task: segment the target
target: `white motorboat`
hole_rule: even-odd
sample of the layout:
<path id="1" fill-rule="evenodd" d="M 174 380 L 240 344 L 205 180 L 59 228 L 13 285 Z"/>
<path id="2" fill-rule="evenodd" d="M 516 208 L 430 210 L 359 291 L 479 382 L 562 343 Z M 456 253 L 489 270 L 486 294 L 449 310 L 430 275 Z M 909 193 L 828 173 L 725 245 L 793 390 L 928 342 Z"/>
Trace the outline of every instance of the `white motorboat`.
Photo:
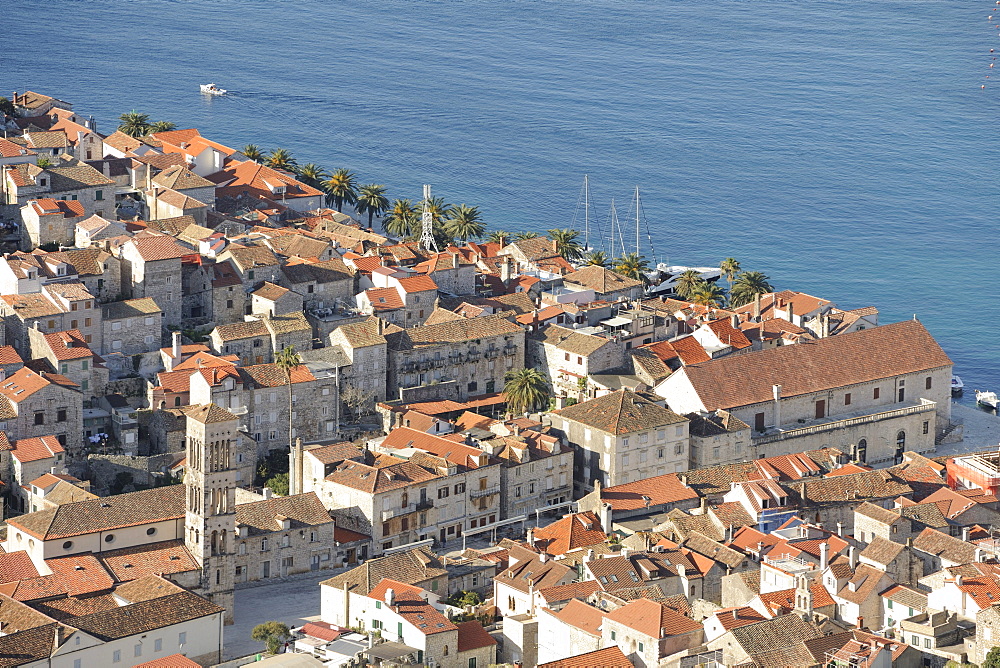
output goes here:
<path id="1" fill-rule="evenodd" d="M 999 401 L 996 393 L 991 391 L 982 391 L 976 390 L 976 395 L 977 403 L 988 408 L 997 409 Z"/>
<path id="2" fill-rule="evenodd" d="M 200 85 L 200 89 L 202 93 L 213 95 L 225 95 L 228 91 L 219 87 L 214 83 Z"/>
<path id="3" fill-rule="evenodd" d="M 952 395 L 957 396 L 962 394 L 964 389 L 964 384 L 961 378 L 957 375 L 953 375 L 951 379 L 951 389 Z"/>

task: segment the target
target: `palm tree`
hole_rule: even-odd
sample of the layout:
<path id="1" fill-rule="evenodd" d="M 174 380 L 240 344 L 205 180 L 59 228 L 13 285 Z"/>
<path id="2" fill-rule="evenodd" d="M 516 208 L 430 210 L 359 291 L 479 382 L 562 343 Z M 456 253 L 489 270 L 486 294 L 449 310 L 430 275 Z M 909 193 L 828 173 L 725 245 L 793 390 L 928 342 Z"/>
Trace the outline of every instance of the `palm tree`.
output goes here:
<path id="1" fill-rule="evenodd" d="M 264 154 L 258 146 L 253 144 L 246 144 L 240 152 L 248 159 L 258 163 L 262 161 L 264 157 Z"/>
<path id="2" fill-rule="evenodd" d="M 731 291 L 734 277 L 740 273 L 740 262 L 734 258 L 730 257 L 722 261 L 720 265 L 720 270 L 722 274 L 727 280 Z"/>
<path id="3" fill-rule="evenodd" d="M 279 148 L 271 151 L 266 158 L 267 166 L 276 169 L 288 171 L 294 171 L 297 162 L 288 149 Z"/>
<path id="4" fill-rule="evenodd" d="M 275 364 L 285 375 L 288 393 L 289 437 L 289 450 L 293 444 L 293 421 L 292 417 L 293 413 L 292 388 L 291 373 L 301 365 L 298 352 L 291 346 L 287 346 L 275 356 Z"/>
<path id="5" fill-rule="evenodd" d="M 132 137 L 137 138 L 145 136 L 149 134 L 150 128 L 149 115 L 133 111 L 120 115 L 120 123 L 118 130 Z"/>
<path id="6" fill-rule="evenodd" d="M 324 185 L 327 193 L 327 204 L 333 203 L 337 211 L 341 212 L 344 201 L 352 205 L 357 201 L 357 190 L 355 182 L 355 175 L 348 169 L 342 168 L 334 171 Z"/>
<path id="7" fill-rule="evenodd" d="M 500 244 L 502 246 L 506 245 L 510 238 L 510 234 L 503 230 L 492 230 L 487 237 L 487 242 Z"/>
<path id="8" fill-rule="evenodd" d="M 690 293 L 689 298 L 692 302 L 699 305 L 708 307 L 713 306 L 717 307 L 723 303 L 725 299 L 725 291 L 718 285 L 714 283 L 702 282 Z"/>
<path id="9" fill-rule="evenodd" d="M 743 306 L 755 300 L 757 296 L 773 292 L 773 288 L 769 282 L 769 278 L 761 272 L 755 271 L 741 273 L 735 280 L 730 295 L 730 306 L 735 307 Z"/>
<path id="10" fill-rule="evenodd" d="M 314 187 L 318 187 L 329 175 L 323 167 L 315 163 L 308 163 L 296 169 L 296 173 L 301 180 L 307 184 Z"/>
<path id="11" fill-rule="evenodd" d="M 532 367 L 508 371 L 505 375 L 505 384 L 503 392 L 508 409 L 515 414 L 524 412 L 533 409 L 542 409 L 547 405 L 549 394 L 549 385 L 546 376 Z"/>
<path id="12" fill-rule="evenodd" d="M 517 241 L 531 239 L 536 238 L 540 236 L 538 233 L 530 231 L 524 231 L 514 234 L 514 240 Z"/>
<path id="13" fill-rule="evenodd" d="M 389 208 L 389 201 L 385 194 L 385 186 L 378 184 L 367 184 L 359 188 L 357 200 L 357 210 L 359 214 L 367 213 L 369 229 L 372 225 L 374 215 L 380 215 Z"/>
<path id="14" fill-rule="evenodd" d="M 623 275 L 641 281 L 645 283 L 648 279 L 645 272 L 649 271 L 648 262 L 643 256 L 633 252 L 625 255 L 614 260 L 614 270 Z"/>
<path id="15" fill-rule="evenodd" d="M 479 238 L 485 233 L 485 226 L 480 219 L 480 212 L 478 207 L 462 204 L 452 209 L 449 220 L 445 226 L 449 234 L 455 237 L 461 238 L 466 243 L 470 237 L 475 238 Z"/>
<path id="16" fill-rule="evenodd" d="M 578 260 L 583 254 L 583 248 L 577 239 L 579 232 L 573 229 L 552 229 L 548 231 L 548 235 L 556 244 L 556 249 L 559 255 L 569 261 Z"/>
<path id="17" fill-rule="evenodd" d="M 690 299 L 691 294 L 702 284 L 706 283 L 697 270 L 689 269 L 680 274 L 677 279 L 675 285 L 675 291 L 677 295 L 683 299 Z"/>
<path id="18" fill-rule="evenodd" d="M 606 267 L 608 263 L 608 259 L 607 254 L 603 251 L 592 251 L 584 256 L 584 265 L 589 266 L 593 266 Z"/>
<path id="19" fill-rule="evenodd" d="M 176 124 L 169 121 L 156 121 L 149 125 L 149 133 L 151 134 L 159 132 L 167 132 L 176 129 Z"/>
<path id="20" fill-rule="evenodd" d="M 383 230 L 390 235 L 399 238 L 404 238 L 410 235 L 419 221 L 419 212 L 408 199 L 395 199 L 382 221 Z"/>

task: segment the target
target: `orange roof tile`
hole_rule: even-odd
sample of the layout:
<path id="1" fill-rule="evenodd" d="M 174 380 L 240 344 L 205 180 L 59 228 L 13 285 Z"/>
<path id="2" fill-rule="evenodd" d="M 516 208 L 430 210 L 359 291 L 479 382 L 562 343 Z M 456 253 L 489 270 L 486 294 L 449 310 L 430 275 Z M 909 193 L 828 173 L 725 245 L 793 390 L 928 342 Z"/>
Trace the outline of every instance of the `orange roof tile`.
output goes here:
<path id="1" fill-rule="evenodd" d="M 535 528 L 533 532 L 537 548 L 552 556 L 564 555 L 571 550 L 590 546 L 604 542 L 607 537 L 597 516 L 590 511 L 580 513 L 570 514 L 544 527 Z"/>
<path id="2" fill-rule="evenodd" d="M 701 624 L 677 612 L 666 605 L 645 599 L 640 599 L 631 602 L 606 615 L 607 619 L 618 622 L 650 637 L 658 639 L 697 631 L 702 629 Z"/>
<path id="3" fill-rule="evenodd" d="M 19 462 L 24 463 L 38 461 L 56 456 L 65 452 L 65 450 L 54 435 L 21 439 L 13 444 L 12 454 Z"/>
<path id="4" fill-rule="evenodd" d="M 538 665 L 536 668 L 633 668 L 633 664 L 626 657 L 617 645 L 613 645 L 606 648 Z"/>
<path id="5" fill-rule="evenodd" d="M 671 473 L 663 475 L 605 488 L 601 492 L 601 500 L 605 503 L 611 504 L 612 508 L 618 511 L 635 510 L 654 505 L 673 503 L 685 500 L 698 498 L 698 493 L 681 482 L 677 474 Z"/>

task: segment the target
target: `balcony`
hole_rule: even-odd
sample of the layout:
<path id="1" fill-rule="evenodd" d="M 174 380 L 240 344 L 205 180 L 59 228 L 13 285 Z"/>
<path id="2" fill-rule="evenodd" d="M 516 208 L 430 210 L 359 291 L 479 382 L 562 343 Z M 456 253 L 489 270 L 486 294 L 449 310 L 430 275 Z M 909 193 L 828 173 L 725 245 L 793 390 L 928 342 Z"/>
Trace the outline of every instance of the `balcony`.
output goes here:
<path id="1" fill-rule="evenodd" d="M 417 511 L 422 511 L 427 510 L 433 507 L 434 503 L 432 499 L 427 498 L 419 501 L 415 504 Z"/>
<path id="2" fill-rule="evenodd" d="M 382 511 L 382 521 L 385 522 L 395 517 L 399 517 L 417 512 L 418 508 L 416 503 L 411 503 L 404 506 Z"/>
<path id="3" fill-rule="evenodd" d="M 507 345 L 502 349 L 502 353 L 507 356 L 511 356 L 515 355 L 518 351 L 517 346 L 511 345 Z"/>
<path id="4" fill-rule="evenodd" d="M 227 408 L 227 410 L 234 415 L 240 416 L 248 414 L 248 410 L 247 406 L 241 406 L 239 407 Z"/>
<path id="5" fill-rule="evenodd" d="M 899 408 L 873 413 L 856 415 L 852 417 L 844 416 L 840 419 L 831 421 L 827 418 L 813 420 L 814 424 L 796 428 L 784 429 L 752 438 L 752 445 L 758 446 L 813 434 L 842 429 L 848 427 L 872 423 L 919 413 L 928 413 L 936 410 L 936 403 L 922 398 L 919 403 L 907 405 Z"/>
<path id="6" fill-rule="evenodd" d="M 499 485 L 498 485 L 480 489 L 475 489 L 469 492 L 472 499 L 476 499 L 487 496 L 499 494 L 500 493 L 500 489 Z"/>

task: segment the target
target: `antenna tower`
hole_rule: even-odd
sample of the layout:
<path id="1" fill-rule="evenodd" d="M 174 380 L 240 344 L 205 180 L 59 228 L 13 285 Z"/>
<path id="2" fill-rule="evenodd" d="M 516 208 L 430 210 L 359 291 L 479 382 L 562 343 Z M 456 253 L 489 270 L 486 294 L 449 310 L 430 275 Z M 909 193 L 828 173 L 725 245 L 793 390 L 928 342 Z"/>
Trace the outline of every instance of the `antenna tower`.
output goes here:
<path id="1" fill-rule="evenodd" d="M 430 210 L 431 192 L 431 187 L 428 183 L 423 186 L 423 194 L 422 231 L 419 245 L 420 249 L 438 252 L 437 246 L 433 236 L 433 217 Z"/>

